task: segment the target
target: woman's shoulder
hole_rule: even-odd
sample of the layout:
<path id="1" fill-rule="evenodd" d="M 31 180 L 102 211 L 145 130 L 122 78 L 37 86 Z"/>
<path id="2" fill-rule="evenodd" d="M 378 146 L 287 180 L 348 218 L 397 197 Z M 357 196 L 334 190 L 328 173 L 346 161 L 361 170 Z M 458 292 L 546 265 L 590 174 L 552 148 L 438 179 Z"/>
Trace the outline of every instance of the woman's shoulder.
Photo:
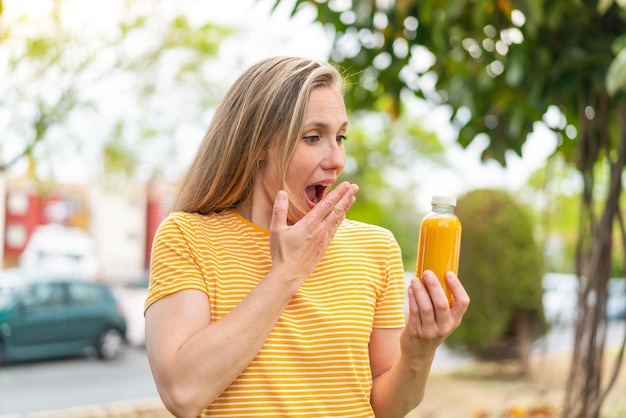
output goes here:
<path id="1" fill-rule="evenodd" d="M 185 212 L 180 211 L 172 212 L 166 215 L 161 224 L 161 228 L 176 227 L 184 229 L 195 229 L 199 228 L 204 229 L 220 229 L 224 227 L 224 222 L 236 222 L 236 217 L 231 210 L 227 210 L 221 212 L 205 214 Z"/>
<path id="2" fill-rule="evenodd" d="M 180 211 L 175 211 L 167 214 L 163 220 L 163 223 L 184 223 L 203 222 L 207 222 L 216 214 L 212 213 L 207 215 L 197 213 L 193 213 Z"/>

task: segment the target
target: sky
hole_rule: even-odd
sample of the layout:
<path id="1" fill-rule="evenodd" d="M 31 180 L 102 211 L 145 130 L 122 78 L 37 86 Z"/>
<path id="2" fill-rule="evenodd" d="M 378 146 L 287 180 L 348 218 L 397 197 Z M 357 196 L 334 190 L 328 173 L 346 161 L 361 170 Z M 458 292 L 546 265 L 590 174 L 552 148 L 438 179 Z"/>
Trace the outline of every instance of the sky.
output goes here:
<path id="1" fill-rule="evenodd" d="M 290 18 L 289 7 L 283 6 L 272 12 L 273 0 L 232 0 L 211 2 L 210 7 L 199 7 L 197 2 L 178 2 L 171 0 L 159 0 L 158 7 L 178 7 L 182 4 L 193 8 L 188 15 L 199 22 L 209 21 L 238 29 L 237 34 L 225 40 L 220 47 L 219 56 L 220 67 L 214 69 L 228 86 L 243 69 L 262 58 L 272 55 L 296 55 L 319 59 L 327 59 L 330 51 L 332 36 L 314 21 L 314 10 L 306 9 Z M 438 194 L 458 196 L 469 190 L 482 187 L 505 188 L 515 191 L 521 187 L 532 172 L 544 165 L 546 158 L 555 148 L 556 140 L 549 130 L 539 125 L 535 133 L 530 136 L 523 150 L 523 157 L 518 157 L 511 152 L 507 156 L 507 168 L 503 169 L 497 162 L 480 162 L 480 155 L 486 144 L 477 139 L 465 150 L 455 142 L 455 133 L 448 122 L 449 112 L 444 108 L 434 108 L 415 102 L 416 111 L 427 126 L 438 133 L 445 146 L 450 169 L 439 169 L 427 164 L 417 165 L 410 175 L 422 179 L 416 202 L 420 211 L 429 208 L 430 196 Z M 91 19 L 88 29 L 96 30 L 98 24 L 105 25 L 107 16 L 115 16 L 115 2 L 85 2 L 81 0 L 64 0 L 73 2 L 71 21 L 82 21 L 87 16 L 98 16 L 96 20 Z M 191 158 L 204 132 L 194 131 L 189 133 L 198 139 L 186 141 L 180 164 L 185 164 Z M 47 0 L 29 0 L 34 13 L 44 13 Z M 73 170 L 66 166 L 66 178 L 80 178 L 75 171 L 84 168 L 77 165 Z M 10 13 L 11 2 L 6 2 L 5 13 Z"/>

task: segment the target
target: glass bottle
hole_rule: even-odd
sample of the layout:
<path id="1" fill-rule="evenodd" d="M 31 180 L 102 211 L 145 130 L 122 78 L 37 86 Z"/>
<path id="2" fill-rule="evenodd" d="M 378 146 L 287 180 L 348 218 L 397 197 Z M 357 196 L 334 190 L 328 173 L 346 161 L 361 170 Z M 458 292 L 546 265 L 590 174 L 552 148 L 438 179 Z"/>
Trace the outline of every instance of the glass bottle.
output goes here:
<path id="1" fill-rule="evenodd" d="M 418 245 L 416 267 L 416 276 L 422 280 L 424 270 L 432 270 L 440 281 L 448 298 L 449 303 L 452 304 L 453 298 L 445 279 L 445 275 L 449 270 L 458 275 L 462 228 L 461 223 L 454 211 L 456 206 L 456 198 L 447 196 L 433 196 L 431 201 L 432 209 L 422 220 Z"/>

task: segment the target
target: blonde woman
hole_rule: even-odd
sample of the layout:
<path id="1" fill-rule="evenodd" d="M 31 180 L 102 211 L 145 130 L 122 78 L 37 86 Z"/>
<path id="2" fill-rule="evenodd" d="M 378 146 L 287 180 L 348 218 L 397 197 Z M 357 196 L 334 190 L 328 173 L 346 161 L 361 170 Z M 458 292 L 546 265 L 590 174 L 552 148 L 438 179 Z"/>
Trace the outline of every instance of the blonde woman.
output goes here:
<path id="1" fill-rule="evenodd" d="M 436 349 L 459 324 L 470 300 L 455 274 L 446 277 L 455 299 L 451 308 L 435 275 L 425 274 L 425 285 L 414 279 L 408 289 L 410 313 L 405 321 L 403 306 L 405 288 L 400 249 L 392 234 L 383 228 L 345 219 L 359 187 L 338 180 L 345 164 L 344 143 L 348 126 L 340 73 L 330 64 L 294 57 L 273 57 L 254 64 L 232 85 L 219 106 L 183 183 L 172 213 L 163 221 L 154 239 L 149 294 L 146 303 L 146 346 L 156 385 L 166 407 L 177 417 L 215 416 L 254 417 L 403 417 L 421 402 Z"/>

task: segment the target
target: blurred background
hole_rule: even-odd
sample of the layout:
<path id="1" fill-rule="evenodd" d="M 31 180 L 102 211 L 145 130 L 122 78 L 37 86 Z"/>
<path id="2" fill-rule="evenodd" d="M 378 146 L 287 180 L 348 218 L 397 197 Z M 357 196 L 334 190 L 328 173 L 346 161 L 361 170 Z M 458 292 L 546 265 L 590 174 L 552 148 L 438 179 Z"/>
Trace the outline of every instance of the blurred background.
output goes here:
<path id="1" fill-rule="evenodd" d="M 413 2 L 231 0 L 207 4 L 186 0 L 84 2 L 80 0 L 3 0 L 0 7 L 0 287 L 11 284 L 62 278 L 102 283 L 110 288 L 127 323 L 125 335 L 132 350 L 125 360 L 142 369 L 145 392 L 112 393 L 108 399 L 74 399 L 75 405 L 157 396 L 144 357 L 143 310 L 152 237 L 167 212 L 180 178 L 203 136 L 217 102 L 239 74 L 257 60 L 272 55 L 296 55 L 336 62 L 348 79 L 347 103 L 351 119 L 344 177 L 359 184 L 361 192 L 348 217 L 390 228 L 401 245 L 408 281 L 413 275 L 420 221 L 429 209 L 432 194 L 458 197 L 458 214 L 464 227 L 460 275 L 474 300 L 465 325 L 446 345 L 438 365 L 462 360 L 520 360 L 521 375 L 531 376 L 531 354 L 556 338 L 568 350 L 586 339 L 573 331 L 577 318 L 592 318 L 591 308 L 600 307 L 593 324 L 600 325 L 611 349 L 621 346 L 626 305 L 623 225 L 608 223 L 614 250 L 604 247 L 603 271 L 581 268 L 584 253 L 598 241 L 584 222 L 589 206 L 597 211 L 589 226 L 610 206 L 616 219 L 621 219 L 621 184 L 616 198 L 610 201 L 612 177 L 602 158 L 623 172 L 622 146 L 614 139 L 600 152 L 581 147 L 589 121 L 601 121 L 603 103 L 623 106 L 626 81 L 624 8 L 609 0 L 593 10 L 599 19 L 608 19 L 603 56 L 601 91 L 614 102 L 603 102 L 590 93 L 578 116 L 566 102 L 578 92 L 599 90 L 577 75 L 586 64 L 569 62 L 600 45 L 583 43 L 584 35 L 571 36 L 574 52 L 543 62 L 550 42 L 534 37 L 545 24 L 559 39 L 561 20 L 545 17 L 524 2 L 483 2 L 472 20 L 459 0 L 444 13 L 433 1 L 418 9 Z M 0 392 L 0 413 L 23 413 L 54 408 L 54 403 L 24 406 Z M 28 377 L 18 365 L 0 370 L 6 381 Z M 450 26 L 444 48 L 436 31 L 437 13 Z M 579 14 L 564 2 L 556 2 L 549 16 Z M 610 129 L 617 133 L 619 116 L 611 115 Z M 26 400 L 27 391 L 12 396 Z M 72 406 L 70 399 L 55 406 Z M 542 80 L 536 86 L 525 79 Z M 587 165 L 581 155 L 594 159 Z M 589 188 L 600 192 L 590 197 Z"/>
<path id="2" fill-rule="evenodd" d="M 191 2 L 113 2 L 98 6 L 69 1 L 6 2 L 2 17 L 2 82 L 0 124 L 3 133 L 0 148 L 3 227 L 2 266 L 14 268 L 38 226 L 52 224 L 81 228 L 95 240 L 99 275 L 107 280 L 132 281 L 143 277 L 155 227 L 167 211 L 178 180 L 203 136 L 213 108 L 227 87 L 244 68 L 264 56 L 286 54 L 328 59 L 332 43 L 331 33 L 313 21 L 314 11 L 306 9 L 290 17 L 289 5 L 279 5 L 272 13 L 272 2 L 241 0 L 200 10 Z M 392 227 L 403 245 L 408 270 L 414 263 L 417 227 L 434 194 L 460 195 L 475 188 L 502 188 L 514 194 L 536 214 L 547 205 L 541 174 L 558 141 L 547 125 L 537 127 L 525 144 L 523 154 L 506 153 L 506 168 L 494 160 L 480 161 L 487 142 L 479 140 L 465 149 L 456 142 L 457 131 L 450 122 L 450 107 L 407 96 L 404 100 L 406 110 L 401 120 L 390 120 L 385 112 L 368 111 L 364 116 L 358 107 L 353 108 L 352 131 L 346 175 L 359 183 L 364 191 L 353 216 Z M 542 236 L 558 258 L 571 258 L 572 235 L 552 225 Z M 578 193 L 574 171 L 564 171 L 558 180 L 558 199 L 565 199 Z M 410 226 L 393 225 L 394 219 Z M 573 265 L 564 260 L 560 267 Z"/>

